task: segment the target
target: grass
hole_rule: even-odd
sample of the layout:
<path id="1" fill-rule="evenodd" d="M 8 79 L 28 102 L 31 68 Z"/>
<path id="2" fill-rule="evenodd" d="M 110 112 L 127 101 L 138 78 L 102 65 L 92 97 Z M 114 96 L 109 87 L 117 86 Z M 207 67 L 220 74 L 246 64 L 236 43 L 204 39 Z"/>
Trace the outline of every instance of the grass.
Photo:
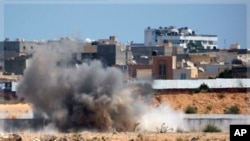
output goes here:
<path id="1" fill-rule="evenodd" d="M 239 114 L 240 112 L 240 110 L 237 105 L 233 105 L 235 106 L 230 106 L 232 107 L 228 108 L 225 110 L 224 111 L 225 114 Z"/>
<path id="2" fill-rule="evenodd" d="M 222 130 L 217 127 L 211 124 L 210 124 L 206 125 L 206 126 L 203 130 L 203 132 L 222 132 L 220 131 Z"/>
<path id="3" fill-rule="evenodd" d="M 161 128 L 156 127 L 158 128 L 156 128 L 158 133 L 165 133 L 169 131 L 174 131 L 174 129 L 173 128 L 169 128 L 167 125 L 166 127 L 164 122 L 161 126 Z"/>
<path id="4" fill-rule="evenodd" d="M 197 108 L 189 105 L 189 106 L 186 107 L 185 112 L 187 114 L 192 114 L 197 113 Z"/>

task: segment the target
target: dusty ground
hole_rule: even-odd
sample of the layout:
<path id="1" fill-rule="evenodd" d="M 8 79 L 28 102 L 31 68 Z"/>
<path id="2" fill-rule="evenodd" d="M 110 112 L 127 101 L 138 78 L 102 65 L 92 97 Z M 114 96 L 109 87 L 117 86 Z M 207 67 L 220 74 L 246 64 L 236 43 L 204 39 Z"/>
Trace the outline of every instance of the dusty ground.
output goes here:
<path id="1" fill-rule="evenodd" d="M 157 95 L 154 99 L 156 104 L 164 103 L 168 104 L 175 109 L 180 109 L 184 110 L 188 105 L 191 105 L 197 107 L 198 113 L 202 113 L 219 114 L 223 113 L 226 108 L 236 104 L 240 109 L 240 114 L 250 114 L 250 97 L 249 93 L 230 93 L 226 94 L 206 93 L 201 93 L 199 94 L 187 94 L 161 95 Z M 68 138 L 69 140 L 73 140 L 73 138 L 83 138 L 86 140 L 100 140 L 124 141 L 190 141 L 193 137 L 201 141 L 229 141 L 229 133 L 175 133 L 158 133 L 138 132 L 132 133 L 128 132 L 116 133 L 107 133 L 85 132 L 79 133 L 64 134 L 60 133 L 50 133 L 58 138 Z M 10 118 L 23 118 L 22 114 L 32 113 L 31 104 L 0 104 L 0 113 L 4 113 L 5 117 Z M 48 134 L 42 133 L 31 133 L 18 133 L 24 141 L 29 141 L 37 139 L 39 141 L 45 137 L 48 137 Z M 209 106 L 212 108 L 207 108 Z"/>
<path id="2" fill-rule="evenodd" d="M 250 114 L 250 93 L 219 93 L 221 94 L 215 93 L 200 93 L 198 94 L 163 94 L 155 96 L 154 100 L 156 104 L 164 103 L 170 105 L 172 108 L 184 111 L 187 106 L 189 105 L 193 106 L 197 108 L 197 113 L 204 114 L 223 114 L 225 109 L 234 105 L 238 106 L 241 114 Z M 22 117 L 22 114 L 26 114 L 26 115 L 32 112 L 31 105 L 29 104 L 0 104 L 0 113 L 4 113 L 5 117 L 10 118 L 18 118 Z"/>
<path id="3" fill-rule="evenodd" d="M 155 97 L 155 101 L 157 104 L 164 103 L 169 104 L 172 108 L 177 109 L 182 109 L 182 111 L 184 111 L 188 105 L 192 106 L 197 108 L 197 113 L 204 114 L 224 114 L 224 110 L 225 110 L 230 107 L 236 105 L 240 110 L 240 114 L 250 114 L 250 93 L 200 93 L 198 94 L 164 94 L 158 95 Z"/>
<path id="4" fill-rule="evenodd" d="M 26 103 L 27 104 L 23 104 L 19 103 L 21 104 L 0 104 L 0 116 L 1 114 L 0 118 L 16 119 L 21 118 L 28 118 L 24 116 L 28 116 L 27 115 L 32 113 L 31 105 Z"/>
<path id="5" fill-rule="evenodd" d="M 29 133 L 31 134 L 23 133 L 19 133 L 23 140 L 28 141 L 34 140 L 39 141 L 45 138 L 54 138 L 51 136 L 55 136 L 59 139 L 63 140 L 63 138 L 67 138 L 69 140 L 85 139 L 85 141 L 191 141 L 192 139 L 195 141 L 229 141 L 229 134 L 227 133 L 133 133 L 129 132 L 115 133 L 106 133 L 86 132 L 83 132 L 79 133 L 72 133 L 64 134 L 60 133 L 46 134 L 40 133 L 42 134 L 36 133 Z"/>

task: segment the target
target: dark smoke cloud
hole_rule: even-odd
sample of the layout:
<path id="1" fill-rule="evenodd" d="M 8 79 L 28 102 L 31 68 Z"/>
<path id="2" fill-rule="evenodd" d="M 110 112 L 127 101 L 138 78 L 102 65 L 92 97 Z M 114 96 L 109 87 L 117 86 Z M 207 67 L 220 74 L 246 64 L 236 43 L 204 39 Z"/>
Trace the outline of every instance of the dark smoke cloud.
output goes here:
<path id="1" fill-rule="evenodd" d="M 108 131 L 114 129 L 121 131 L 127 131 L 132 130 L 135 124 L 139 119 L 143 111 L 141 101 L 137 101 L 136 94 L 132 94 L 131 90 L 127 86 L 123 84 L 123 74 L 117 69 L 112 67 L 108 68 L 103 68 L 102 64 L 98 61 L 94 61 L 90 64 L 84 64 L 77 66 L 70 67 L 66 65 L 58 65 L 58 62 L 62 63 L 70 57 L 63 55 L 53 51 L 40 50 L 39 52 L 35 53 L 29 66 L 25 71 L 24 76 L 17 89 L 17 93 L 23 97 L 29 102 L 32 103 L 36 116 L 50 119 L 60 131 L 89 129 L 101 131 Z"/>

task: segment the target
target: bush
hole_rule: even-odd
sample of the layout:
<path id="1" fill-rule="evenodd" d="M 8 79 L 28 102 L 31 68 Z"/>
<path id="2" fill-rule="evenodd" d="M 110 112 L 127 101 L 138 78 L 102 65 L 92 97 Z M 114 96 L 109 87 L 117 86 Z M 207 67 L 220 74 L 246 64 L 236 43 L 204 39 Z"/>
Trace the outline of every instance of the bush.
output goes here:
<path id="1" fill-rule="evenodd" d="M 185 113 L 188 114 L 192 114 L 197 113 L 197 108 L 189 105 L 190 106 L 187 106 L 186 110 L 185 108 Z"/>
<path id="2" fill-rule="evenodd" d="M 240 112 L 240 110 L 237 105 L 233 105 L 235 106 L 231 106 L 231 107 L 226 109 L 224 112 L 226 114 L 239 114 Z"/>
<path id="3" fill-rule="evenodd" d="M 233 78 L 232 71 L 233 70 L 229 70 L 227 69 L 225 70 L 218 75 L 218 78 Z"/>
<path id="4" fill-rule="evenodd" d="M 195 91 L 195 93 L 206 92 L 210 92 L 210 88 L 207 86 L 209 85 L 207 85 L 204 83 L 200 85 L 198 89 L 195 89 L 194 93 Z"/>
<path id="5" fill-rule="evenodd" d="M 203 130 L 203 132 L 222 132 L 220 131 L 222 130 L 217 127 L 213 125 L 209 124 L 207 125 L 206 126 Z"/>

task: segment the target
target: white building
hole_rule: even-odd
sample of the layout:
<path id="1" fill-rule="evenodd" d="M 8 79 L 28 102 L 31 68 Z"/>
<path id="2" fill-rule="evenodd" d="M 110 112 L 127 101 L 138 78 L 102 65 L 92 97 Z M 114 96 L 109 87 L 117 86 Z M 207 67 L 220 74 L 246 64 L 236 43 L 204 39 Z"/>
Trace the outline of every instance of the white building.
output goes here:
<path id="1" fill-rule="evenodd" d="M 240 45 L 237 43 L 233 44 L 231 44 L 230 47 L 230 49 L 240 49 Z"/>
<path id="2" fill-rule="evenodd" d="M 196 43 L 200 42 L 204 48 L 205 49 L 212 49 L 217 48 L 216 42 L 218 39 L 217 35 L 205 35 L 197 34 L 191 29 L 187 27 L 177 28 L 176 28 L 172 26 L 168 27 L 159 27 L 159 29 L 153 29 L 149 27 L 144 31 L 144 42 L 145 46 L 152 46 L 162 44 L 160 43 L 172 42 L 173 46 L 180 46 L 184 48 L 187 48 L 187 44 L 190 43 Z"/>

